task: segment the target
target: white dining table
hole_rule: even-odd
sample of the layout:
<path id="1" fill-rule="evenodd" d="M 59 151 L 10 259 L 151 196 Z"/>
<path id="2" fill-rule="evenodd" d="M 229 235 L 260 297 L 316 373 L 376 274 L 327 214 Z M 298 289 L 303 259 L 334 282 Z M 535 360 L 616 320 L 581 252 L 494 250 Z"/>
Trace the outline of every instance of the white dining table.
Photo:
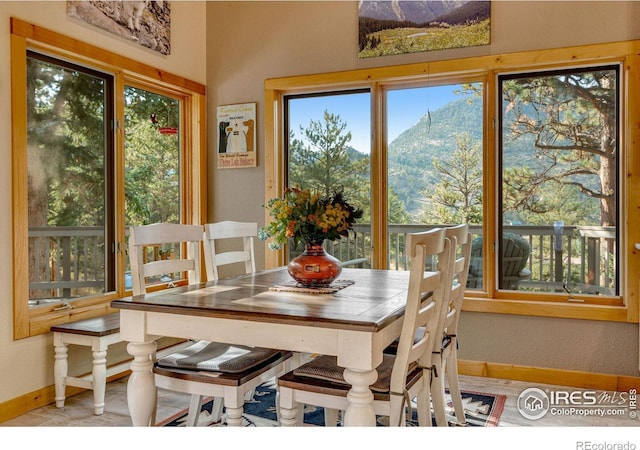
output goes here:
<path id="1" fill-rule="evenodd" d="M 152 368 L 157 339 L 162 336 L 274 348 L 312 354 L 336 355 L 339 365 L 345 368 L 344 377 L 352 386 L 348 394 L 349 405 L 344 418 L 344 426 L 375 426 L 373 395 L 369 387 L 377 378 L 376 367 L 382 362 L 384 349 L 400 335 L 408 282 L 408 272 L 400 271 L 345 268 L 337 281 L 338 285 L 347 285 L 333 293 L 306 293 L 290 287 L 292 281 L 284 267 L 240 277 L 181 287 L 115 300 L 111 305 L 120 310 L 120 333 L 123 340 L 128 341 L 127 350 L 133 357 L 127 391 L 128 406 L 134 426 L 153 426 L 157 395 Z"/>

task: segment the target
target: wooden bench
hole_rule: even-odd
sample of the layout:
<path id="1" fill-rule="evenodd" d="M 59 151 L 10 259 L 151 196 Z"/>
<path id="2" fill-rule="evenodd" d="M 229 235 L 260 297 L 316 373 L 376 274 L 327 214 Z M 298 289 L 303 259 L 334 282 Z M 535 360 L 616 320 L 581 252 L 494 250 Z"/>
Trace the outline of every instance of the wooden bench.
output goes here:
<path id="1" fill-rule="evenodd" d="M 129 361 L 107 368 L 107 346 L 121 341 L 120 334 L 120 313 L 113 313 L 108 315 L 52 326 L 53 342 L 55 353 L 54 371 L 56 407 L 60 408 L 64 407 L 67 385 L 93 390 L 94 404 L 94 415 L 100 415 L 104 413 L 106 381 L 109 376 L 128 370 L 130 365 Z M 93 358 L 93 368 L 92 373 L 83 377 L 68 376 L 68 344 L 91 347 Z"/>
<path id="2" fill-rule="evenodd" d="M 107 346 L 123 341 L 120 337 L 120 313 L 116 312 L 108 315 L 52 326 L 54 348 L 55 352 L 54 373 L 56 407 L 60 408 L 64 407 L 66 396 L 66 385 L 93 390 L 94 404 L 94 415 L 102 415 L 104 411 L 106 383 L 108 377 L 125 372 L 130 369 L 131 360 L 129 360 L 107 367 Z M 69 344 L 91 347 L 93 360 L 93 366 L 92 373 L 81 377 L 68 376 L 68 348 Z M 161 357 L 189 345 L 189 341 L 172 344 L 156 352 L 157 356 Z"/>

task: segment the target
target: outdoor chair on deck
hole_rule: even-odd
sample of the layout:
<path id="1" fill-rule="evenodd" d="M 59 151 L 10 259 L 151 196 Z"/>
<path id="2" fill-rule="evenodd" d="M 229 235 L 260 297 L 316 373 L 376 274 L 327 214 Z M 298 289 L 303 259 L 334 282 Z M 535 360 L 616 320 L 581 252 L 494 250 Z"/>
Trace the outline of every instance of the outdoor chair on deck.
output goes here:
<path id="1" fill-rule="evenodd" d="M 199 341 L 186 348 L 159 359 L 154 365 L 155 383 L 157 387 L 192 394 L 187 421 L 187 425 L 196 425 L 200 411 L 201 396 L 210 396 L 223 399 L 226 410 L 226 425 L 242 426 L 242 415 L 245 395 L 263 382 L 285 372 L 285 362 L 293 355 L 289 352 L 255 347 L 250 347 L 205 341 Z M 165 223 L 131 227 L 129 239 L 129 254 L 133 279 L 133 295 L 146 294 L 145 279 L 147 277 L 187 272 L 189 284 L 200 283 L 200 244 L 203 239 L 204 228 L 200 225 L 189 225 Z M 161 245 L 178 244 L 186 247 L 186 256 L 179 251 L 177 258 L 157 261 L 145 262 L 144 257 L 145 247 Z"/>
<path id="2" fill-rule="evenodd" d="M 439 343 L 441 336 L 436 329 L 441 306 L 449 302 L 452 283 L 452 242 L 446 238 L 444 229 L 440 228 L 421 233 L 408 234 L 406 246 L 410 256 L 410 276 L 403 324 L 396 354 L 384 354 L 382 363 L 377 369 L 379 375 L 377 381 L 371 386 L 374 396 L 373 406 L 375 414 L 389 417 L 389 426 L 404 426 L 406 422 L 404 417 L 408 399 L 418 396 L 418 415 L 419 425 L 431 426 L 430 395 L 430 375 L 434 342 Z M 303 425 L 303 404 L 325 407 L 325 425 L 330 426 L 337 424 L 338 411 L 348 408 L 347 394 L 351 386 L 343 379 L 343 368 L 338 366 L 336 356 L 320 356 L 279 378 L 281 425 Z M 433 257 L 437 258 L 437 267 L 425 272 L 425 263 Z M 425 331 L 415 340 L 416 332 L 421 328 Z"/>
<path id="3" fill-rule="evenodd" d="M 529 243 L 522 236 L 512 233 L 503 233 L 502 250 L 502 275 L 500 289 L 513 290 L 517 290 L 519 282 L 531 277 L 531 272 L 526 267 L 531 250 Z M 482 237 L 478 237 L 472 240 L 469 275 L 467 283 L 467 288 L 483 288 L 483 259 L 482 250 L 483 242 Z"/>

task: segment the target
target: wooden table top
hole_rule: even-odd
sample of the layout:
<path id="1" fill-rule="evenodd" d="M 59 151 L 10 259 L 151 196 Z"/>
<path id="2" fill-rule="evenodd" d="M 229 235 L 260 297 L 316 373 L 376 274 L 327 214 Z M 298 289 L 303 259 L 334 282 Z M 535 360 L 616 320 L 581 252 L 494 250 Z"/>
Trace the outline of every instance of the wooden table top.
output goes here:
<path id="1" fill-rule="evenodd" d="M 344 268 L 337 281 L 348 280 L 354 283 L 334 293 L 324 294 L 293 292 L 277 290 L 278 286 L 288 285 L 292 280 L 284 267 L 254 274 L 195 285 L 181 287 L 113 301 L 112 306 L 120 309 L 254 321 L 309 326 L 315 324 L 322 327 L 369 331 L 377 331 L 393 321 L 403 314 L 408 283 L 408 271 L 379 270 Z"/>

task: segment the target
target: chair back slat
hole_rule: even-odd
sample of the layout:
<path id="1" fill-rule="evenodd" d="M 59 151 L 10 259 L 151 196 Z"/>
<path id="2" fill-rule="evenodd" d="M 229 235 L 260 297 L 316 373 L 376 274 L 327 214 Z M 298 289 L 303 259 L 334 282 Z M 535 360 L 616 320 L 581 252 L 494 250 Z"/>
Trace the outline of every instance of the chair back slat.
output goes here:
<path id="1" fill-rule="evenodd" d="M 230 251 L 223 253 L 218 253 L 215 257 L 217 267 L 225 265 L 230 264 L 241 262 L 246 262 L 251 261 L 251 255 L 250 251 Z"/>
<path id="2" fill-rule="evenodd" d="M 166 260 L 159 260 L 145 263 L 144 268 L 145 275 L 146 277 L 171 273 L 191 271 L 195 270 L 195 264 L 193 259 L 168 259 Z"/>
<path id="3" fill-rule="evenodd" d="M 137 245 L 142 245 L 147 246 L 151 245 L 181 242 L 201 242 L 203 229 L 202 225 L 195 225 L 171 223 L 155 223 L 150 225 L 134 226 L 135 233 L 129 237 L 130 241 Z"/>

